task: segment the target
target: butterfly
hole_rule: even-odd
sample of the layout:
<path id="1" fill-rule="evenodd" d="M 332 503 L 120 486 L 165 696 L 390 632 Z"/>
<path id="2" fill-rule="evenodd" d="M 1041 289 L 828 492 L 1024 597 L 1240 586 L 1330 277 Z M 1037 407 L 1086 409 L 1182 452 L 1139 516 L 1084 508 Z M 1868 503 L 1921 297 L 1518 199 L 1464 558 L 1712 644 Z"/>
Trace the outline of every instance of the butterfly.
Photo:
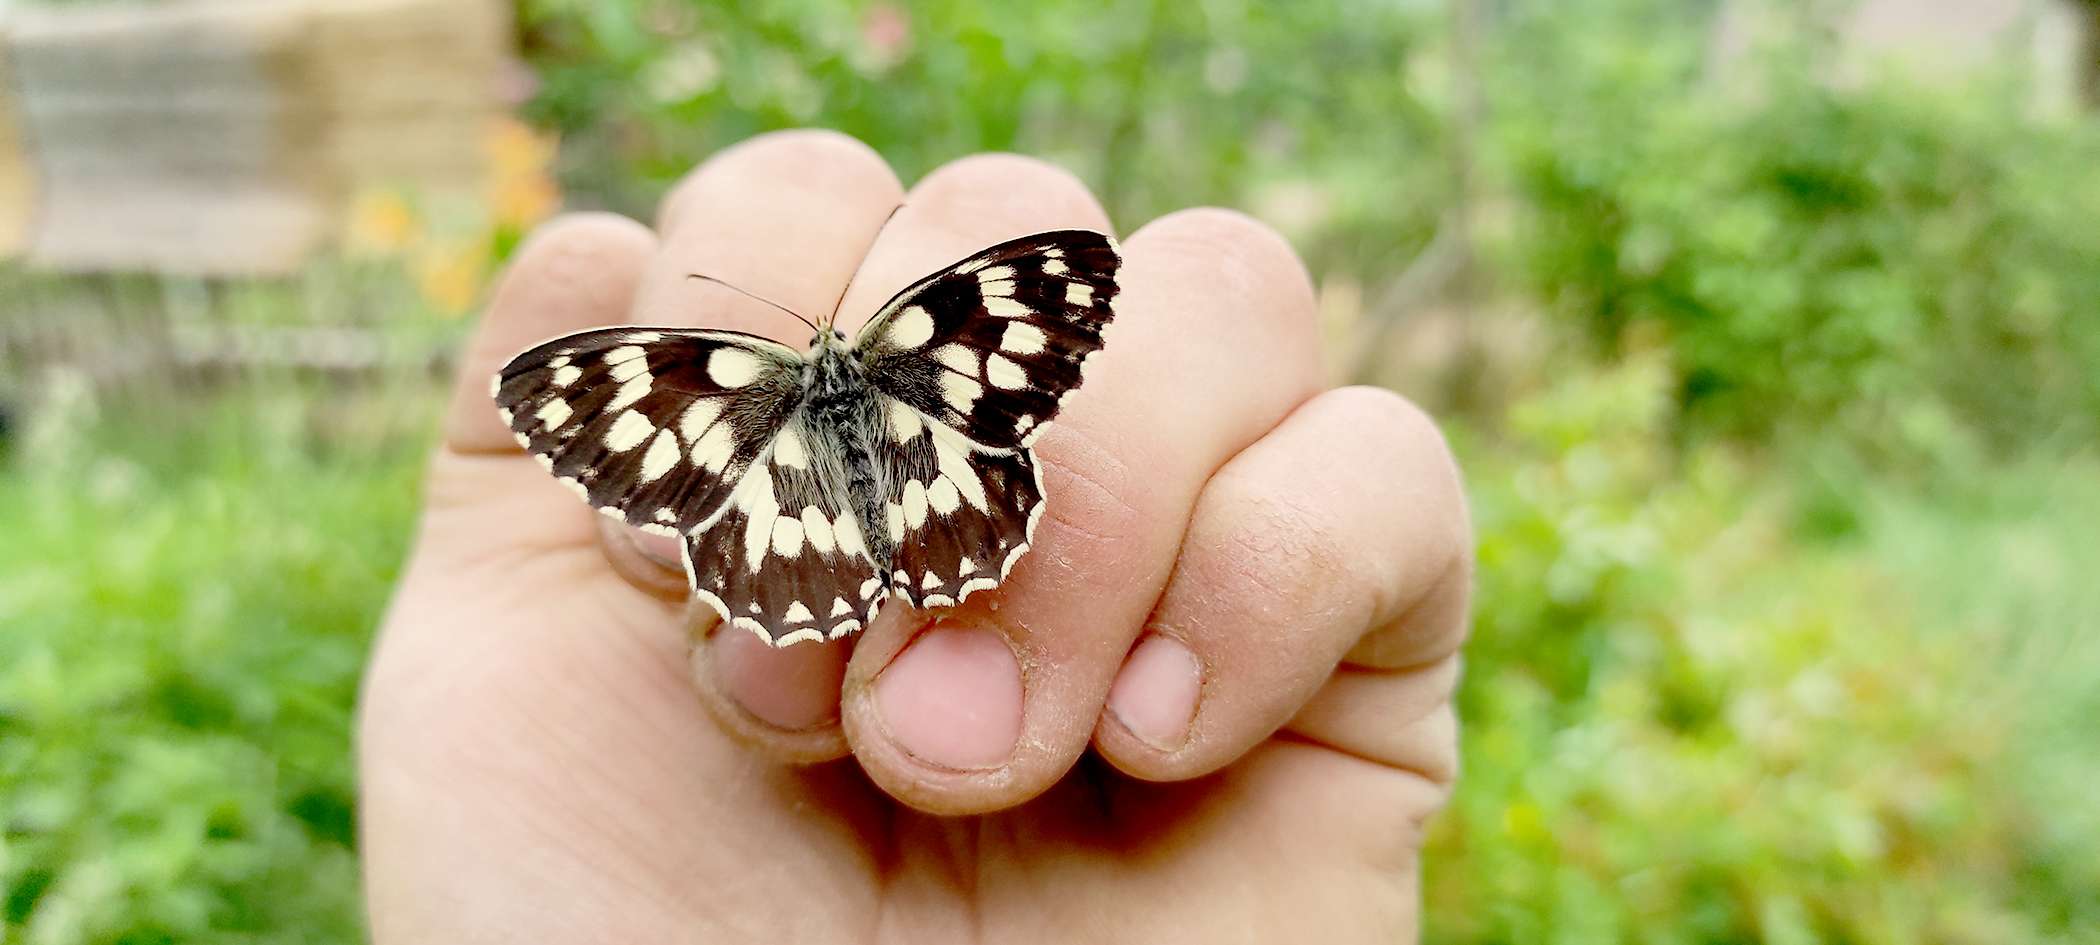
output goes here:
<path id="1" fill-rule="evenodd" d="M 636 327 L 592 329 L 547 341 L 517 355 L 493 379 L 493 398 L 519 443 L 560 482 L 601 513 L 647 531 L 681 538 L 689 589 L 728 624 L 750 630 L 774 646 L 841 638 L 864 627 L 892 595 L 917 608 L 948 607 L 1002 582 L 1030 547 L 1045 497 L 1032 446 L 1082 380 L 1082 368 L 1112 318 L 1120 256 L 1114 238 L 1089 230 L 1043 232 L 1000 243 L 919 280 L 886 302 L 851 340 L 826 318 L 805 350 L 737 331 Z"/>

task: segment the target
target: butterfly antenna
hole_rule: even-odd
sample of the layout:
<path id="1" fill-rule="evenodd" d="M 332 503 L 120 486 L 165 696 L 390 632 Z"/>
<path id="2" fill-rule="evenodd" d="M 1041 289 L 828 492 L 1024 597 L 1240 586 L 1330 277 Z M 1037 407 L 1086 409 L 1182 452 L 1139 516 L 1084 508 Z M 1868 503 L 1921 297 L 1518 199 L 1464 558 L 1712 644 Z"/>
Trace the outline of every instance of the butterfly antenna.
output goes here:
<path id="1" fill-rule="evenodd" d="M 863 265 L 857 265 L 839 295 L 825 322 L 826 326 L 833 325 L 845 298 Z M 883 231 L 905 205 L 901 202 L 891 210 L 877 230 L 869 245 L 871 250 Z M 864 251 L 861 259 L 864 266 L 868 253 Z"/>
<path id="2" fill-rule="evenodd" d="M 703 274 L 688 274 L 687 278 L 717 283 L 787 314 L 821 334 L 821 329 L 805 317 L 779 303 L 741 288 L 723 280 Z"/>

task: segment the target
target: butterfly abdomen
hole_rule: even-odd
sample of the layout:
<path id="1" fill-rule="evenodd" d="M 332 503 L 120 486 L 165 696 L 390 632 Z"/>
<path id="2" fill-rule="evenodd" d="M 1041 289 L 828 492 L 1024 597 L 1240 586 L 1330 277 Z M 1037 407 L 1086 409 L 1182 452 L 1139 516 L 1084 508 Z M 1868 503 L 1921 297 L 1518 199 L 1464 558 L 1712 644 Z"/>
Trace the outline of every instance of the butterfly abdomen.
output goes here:
<path id="1" fill-rule="evenodd" d="M 818 357 L 805 408 L 811 421 L 822 426 L 833 435 L 840 448 L 847 487 L 862 527 L 870 557 L 884 567 L 894 554 L 894 545 L 884 525 L 884 492 L 876 477 L 881 465 L 875 459 L 870 431 L 880 420 L 880 406 L 858 363 L 829 349 Z"/>

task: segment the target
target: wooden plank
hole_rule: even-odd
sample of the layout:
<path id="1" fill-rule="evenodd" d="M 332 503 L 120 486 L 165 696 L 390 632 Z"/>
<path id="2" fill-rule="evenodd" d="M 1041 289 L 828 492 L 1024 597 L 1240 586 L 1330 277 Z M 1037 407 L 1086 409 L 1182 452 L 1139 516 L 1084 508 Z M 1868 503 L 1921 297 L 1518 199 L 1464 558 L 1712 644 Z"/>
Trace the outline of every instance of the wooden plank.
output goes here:
<path id="1" fill-rule="evenodd" d="M 14 52 L 27 126 L 43 176 L 43 210 L 28 254 L 34 263 L 51 268 L 213 273 L 287 272 L 308 257 L 329 233 L 330 182 L 320 149 L 322 113 L 301 103 L 314 89 L 301 59 L 309 22 L 296 5 L 232 2 L 56 10 L 23 16 L 16 22 Z"/>
<path id="2" fill-rule="evenodd" d="M 13 70 L 9 60 L 9 30 L 4 15 L 0 15 L 0 259 L 14 258 L 26 249 L 35 209 L 36 177 L 21 124 L 21 112 L 12 77 Z"/>

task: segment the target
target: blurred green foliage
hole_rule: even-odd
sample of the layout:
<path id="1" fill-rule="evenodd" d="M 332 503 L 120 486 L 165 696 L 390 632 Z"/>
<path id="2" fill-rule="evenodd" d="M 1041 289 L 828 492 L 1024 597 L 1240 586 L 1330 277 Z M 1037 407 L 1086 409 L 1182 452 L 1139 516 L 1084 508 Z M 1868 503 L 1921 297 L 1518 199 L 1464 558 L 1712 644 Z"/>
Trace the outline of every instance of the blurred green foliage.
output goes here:
<path id="1" fill-rule="evenodd" d="M 1185 203 L 1242 205 L 1278 223 L 1306 255 L 1331 309 L 1388 284 L 1460 205 L 1449 154 L 1474 153 L 1481 308 L 1516 312 L 1548 340 L 1544 348 L 1478 351 L 1509 382 L 1490 410 L 1446 415 L 1470 482 L 1481 560 L 1477 626 L 1463 692 L 1465 776 L 1427 851 L 1426 940 L 1448 942 L 2100 943 L 2100 739 L 2100 584 L 2100 459 L 2091 446 L 2100 403 L 2100 141 L 2092 124 L 2029 117 L 2009 79 L 1927 90 L 1884 78 L 1842 88 L 1811 82 L 1815 42 L 1770 52 L 1733 84 L 1709 75 L 1703 31 L 1712 3 L 1497 1 L 1480 35 L 1481 124 L 1462 121 L 1444 4 L 1371 1 L 1042 4 L 524 0 L 520 23 L 541 82 L 532 116 L 560 132 L 571 201 L 642 213 L 696 159 L 761 129 L 820 123 L 861 136 L 909 178 L 982 148 L 1041 153 L 1085 177 L 1125 228 Z M 359 665 L 406 543 L 436 386 L 412 367 L 375 381 L 250 372 L 165 396 L 104 390 L 65 372 L 35 375 L 48 397 L 0 450 L 0 938 L 10 942 L 351 941 L 359 936 L 349 722 Z M 255 324 L 332 323 L 403 298 L 401 279 L 320 273 L 212 310 Z M 459 334 L 410 306 L 375 327 L 412 348 Z"/>
<path id="2" fill-rule="evenodd" d="M 1532 4 L 1505 25 L 1492 71 L 1497 143 L 1521 211 L 1509 248 L 1520 284 L 1611 350 L 1632 334 L 1654 330 L 1671 346 L 1687 421 L 1722 433 L 1763 434 L 1788 421 L 1840 424 L 1847 436 L 1922 453 L 2003 447 L 2045 438 L 2091 440 L 2100 411 L 2100 227 L 2100 127 L 2089 120 L 2036 121 L 2014 76 L 1983 77 L 1956 95 L 1883 77 L 1841 90 L 1814 78 L 1829 53 L 1812 42 L 1773 51 L 1739 70 L 1756 83 L 1706 81 L 1714 68 L 1677 22 L 1678 42 L 1636 41 L 1590 6 Z M 1649 38 L 1669 38 L 1672 19 L 1656 9 Z"/>

